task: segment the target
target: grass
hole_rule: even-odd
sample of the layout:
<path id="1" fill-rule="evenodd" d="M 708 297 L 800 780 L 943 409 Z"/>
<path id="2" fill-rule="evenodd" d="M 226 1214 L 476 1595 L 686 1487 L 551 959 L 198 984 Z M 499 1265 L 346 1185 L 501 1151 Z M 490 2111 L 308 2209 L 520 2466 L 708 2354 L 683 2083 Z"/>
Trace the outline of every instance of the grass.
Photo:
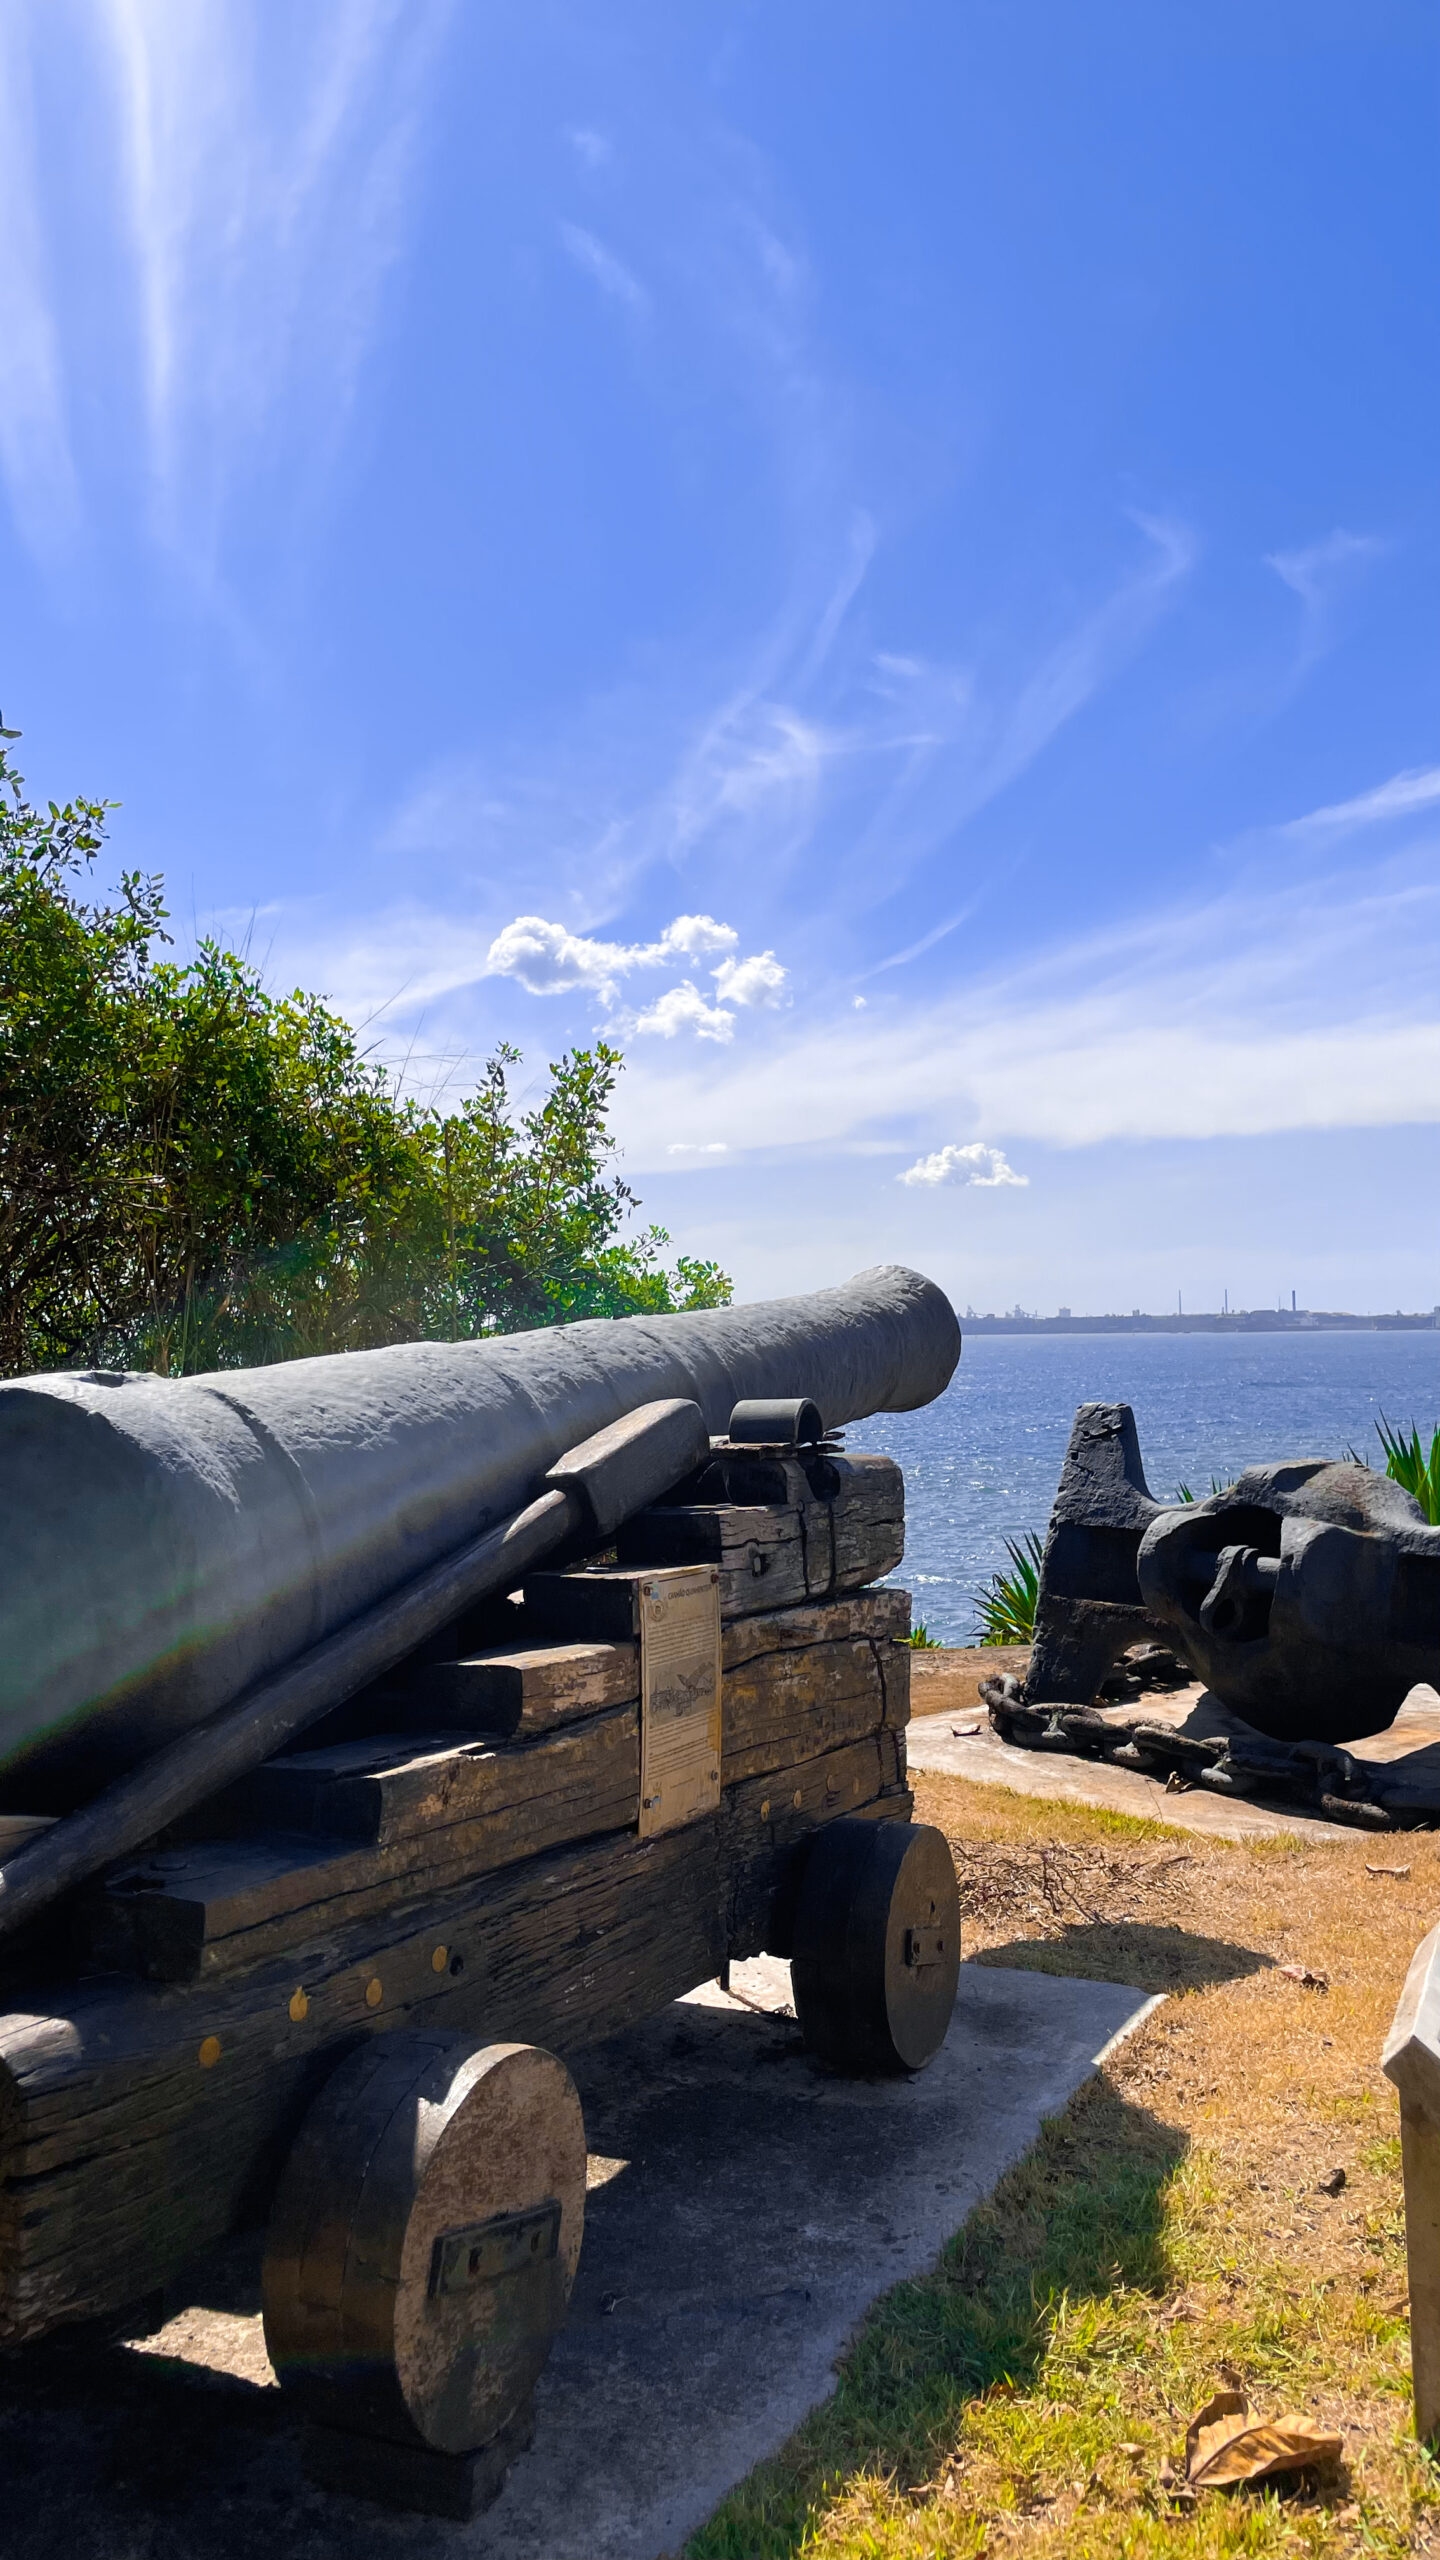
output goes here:
<path id="1" fill-rule="evenodd" d="M 1226 1843 L 1112 1815 L 934 1777 L 917 1782 L 918 1812 L 944 1827 L 957 1848 L 969 1949 L 979 1959 L 1166 1990 L 1167 2002 L 1090 2082 L 952 2242 L 937 2270 L 877 2304 L 838 2370 L 836 2393 L 687 2545 L 689 2560 L 923 2560 L 1016 2552 L 1042 2560 L 1230 2560 L 1230 2555 L 1383 2554 L 1440 2549 L 1440 2484 L 1410 2431 L 1402 2208 L 1395 2101 L 1376 2060 L 1411 1950 L 1435 1915 L 1440 1849 L 1427 1835 L 1375 1841 Z M 1346 2453 L 1339 2471 L 1176 2505 L 1163 2466 L 1180 2464 L 1187 2418 L 1219 2386 L 1243 2387 L 1264 2415 L 1295 2406 L 1342 2430 Z M 1278 1970 L 1297 1957 L 1330 1980 L 1327 1992 L 1303 1989 Z M 1408 1878 L 1370 1874 L 1380 1864 L 1408 1864 Z M 1338 2167 L 1346 2182 L 1334 2197 L 1321 2189 Z"/>

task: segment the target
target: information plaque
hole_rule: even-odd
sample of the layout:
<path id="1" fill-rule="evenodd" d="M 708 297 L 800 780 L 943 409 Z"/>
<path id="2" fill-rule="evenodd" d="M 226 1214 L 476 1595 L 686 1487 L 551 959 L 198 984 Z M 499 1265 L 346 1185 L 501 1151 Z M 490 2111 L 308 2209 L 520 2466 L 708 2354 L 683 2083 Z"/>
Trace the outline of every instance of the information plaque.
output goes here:
<path id="1" fill-rule="evenodd" d="M 658 1572 L 639 1581 L 636 1593 L 641 1673 L 641 1751 L 639 1833 L 642 1838 L 673 1829 L 719 1806 L 721 1777 L 721 1670 L 718 1566 L 703 1566 Z"/>

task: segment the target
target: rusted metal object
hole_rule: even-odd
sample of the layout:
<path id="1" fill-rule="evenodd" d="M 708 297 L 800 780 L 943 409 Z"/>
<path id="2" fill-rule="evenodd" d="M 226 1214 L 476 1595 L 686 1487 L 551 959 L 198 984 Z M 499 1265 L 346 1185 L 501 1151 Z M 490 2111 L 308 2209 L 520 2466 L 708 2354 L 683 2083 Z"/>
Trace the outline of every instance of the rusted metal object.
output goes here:
<path id="1" fill-rule="evenodd" d="M 1336 1746 L 1388 1727 L 1411 1688 L 1440 1674 L 1440 1529 L 1428 1527 L 1414 1499 L 1390 1479 L 1355 1463 L 1300 1460 L 1257 1466 L 1203 1502 L 1163 1506 L 1148 1492 L 1131 1407 L 1087 1403 L 1076 1416 L 1042 1562 L 1035 1641 L 1024 1697 L 1028 1705 L 1090 1705 L 1117 1656 L 1144 1636 L 1175 1646 L 1219 1701 L 1276 1743 Z"/>

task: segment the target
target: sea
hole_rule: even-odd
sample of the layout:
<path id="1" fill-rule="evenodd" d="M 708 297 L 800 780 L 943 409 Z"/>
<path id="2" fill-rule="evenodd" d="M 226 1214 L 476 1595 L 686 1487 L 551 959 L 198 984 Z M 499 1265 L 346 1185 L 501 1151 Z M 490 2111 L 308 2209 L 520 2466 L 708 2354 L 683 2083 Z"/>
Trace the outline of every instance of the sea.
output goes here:
<path id="1" fill-rule="evenodd" d="M 915 1616 L 942 1645 L 976 1642 L 974 1596 L 1005 1563 L 1004 1539 L 1046 1528 L 1075 1408 L 1089 1400 L 1131 1404 L 1150 1491 L 1159 1500 L 1174 1499 L 1183 1483 L 1200 1499 L 1251 1463 L 1306 1457 L 1341 1458 L 1352 1450 L 1384 1465 L 1375 1422 L 1419 1426 L 1427 1447 L 1440 1415 L 1440 1331 L 1238 1335 L 972 1336 L 946 1394 L 920 1412 L 875 1417 L 849 1429 L 847 1445 L 887 1453 L 903 1465 L 907 1490 L 907 1553 L 897 1579 L 913 1591 Z"/>

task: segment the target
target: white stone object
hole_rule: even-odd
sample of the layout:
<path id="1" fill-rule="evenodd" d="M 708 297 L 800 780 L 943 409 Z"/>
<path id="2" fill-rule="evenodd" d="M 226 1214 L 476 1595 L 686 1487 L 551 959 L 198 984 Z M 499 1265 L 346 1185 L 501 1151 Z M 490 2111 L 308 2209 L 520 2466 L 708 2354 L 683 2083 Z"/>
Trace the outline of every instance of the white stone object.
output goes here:
<path id="1" fill-rule="evenodd" d="M 1440 1929 L 1438 1925 L 1423 1941 L 1413 1957 L 1382 2057 L 1382 2067 L 1398 2088 L 1400 2100 L 1416 2436 L 1424 2443 L 1440 2432 Z"/>

